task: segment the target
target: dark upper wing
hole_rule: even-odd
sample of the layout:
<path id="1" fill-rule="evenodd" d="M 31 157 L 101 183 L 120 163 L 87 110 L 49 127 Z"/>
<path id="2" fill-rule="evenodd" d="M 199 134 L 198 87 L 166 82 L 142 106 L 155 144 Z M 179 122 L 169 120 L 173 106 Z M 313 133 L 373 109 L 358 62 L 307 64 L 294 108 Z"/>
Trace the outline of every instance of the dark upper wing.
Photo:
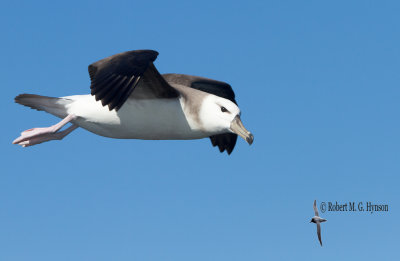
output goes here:
<path id="1" fill-rule="evenodd" d="M 322 247 L 321 231 L 321 227 L 319 222 L 317 222 L 317 233 L 319 241 Z"/>
<path id="2" fill-rule="evenodd" d="M 223 133 L 225 134 L 221 134 L 210 136 L 210 139 L 213 146 L 218 146 L 219 149 L 221 153 L 225 150 L 227 151 L 228 155 L 230 155 L 234 148 L 236 144 L 237 138 L 238 137 L 236 134 L 230 133 Z"/>
<path id="3" fill-rule="evenodd" d="M 141 91 L 137 90 L 139 96 L 143 97 L 162 98 L 170 98 L 179 96 L 177 91 L 170 86 L 159 73 L 153 64 L 159 52 L 148 50 L 136 50 L 122 53 L 111 56 L 98 61 L 88 66 L 89 73 L 91 80 L 91 94 L 95 96 L 96 100 L 101 100 L 103 106 L 108 105 L 110 110 L 114 109 L 119 110 L 137 86 Z"/>
<path id="4" fill-rule="evenodd" d="M 221 97 L 231 100 L 233 103 L 237 104 L 235 99 L 235 95 L 230 85 L 224 82 L 214 80 L 201 77 L 181 74 L 163 74 L 162 76 L 170 83 L 178 84 L 193 88 L 202 91 Z M 237 135 L 232 133 L 226 133 L 222 134 L 210 136 L 210 139 L 213 146 L 218 146 L 221 153 L 226 150 L 228 154 L 231 154 L 235 146 L 237 139 Z"/>
<path id="5" fill-rule="evenodd" d="M 182 74 L 163 74 L 162 76 L 169 82 L 186 86 L 206 92 L 221 97 L 228 99 L 237 104 L 235 99 L 235 95 L 230 85 L 227 83 L 206 78 L 202 77 Z"/>
<path id="6" fill-rule="evenodd" d="M 315 216 L 319 216 L 318 209 L 317 210 L 316 200 L 314 200 L 313 209 L 314 207 Z"/>

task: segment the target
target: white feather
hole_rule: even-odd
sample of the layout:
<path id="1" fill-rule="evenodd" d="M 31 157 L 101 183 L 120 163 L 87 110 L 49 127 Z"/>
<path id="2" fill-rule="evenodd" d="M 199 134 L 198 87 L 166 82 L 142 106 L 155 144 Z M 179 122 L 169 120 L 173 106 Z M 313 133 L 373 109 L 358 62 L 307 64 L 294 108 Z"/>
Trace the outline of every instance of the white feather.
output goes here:
<path id="1" fill-rule="evenodd" d="M 85 129 L 99 135 L 113 138 L 130 139 L 160 140 L 177 139 L 198 139 L 210 136 L 210 134 L 199 129 L 194 123 L 187 120 L 187 116 L 182 108 L 182 99 L 128 99 L 121 109 L 117 113 L 115 110 L 109 111 L 108 107 L 103 107 L 100 101 L 96 101 L 94 97 L 90 95 L 76 95 L 74 96 L 62 97 L 74 101 L 67 106 L 67 113 L 78 116 L 74 123 Z"/>

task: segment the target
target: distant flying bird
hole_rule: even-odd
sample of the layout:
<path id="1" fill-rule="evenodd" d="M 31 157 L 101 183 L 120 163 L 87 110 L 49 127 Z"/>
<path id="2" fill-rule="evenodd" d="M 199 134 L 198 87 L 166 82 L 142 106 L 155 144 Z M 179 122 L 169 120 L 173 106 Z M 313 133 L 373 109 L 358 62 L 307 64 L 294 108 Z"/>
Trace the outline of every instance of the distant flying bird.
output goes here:
<path id="1" fill-rule="evenodd" d="M 319 241 L 322 247 L 321 232 L 321 227 L 320 223 L 327 221 L 328 220 L 319 217 L 318 208 L 317 210 L 316 200 L 314 200 L 313 209 L 314 207 L 315 216 L 311 219 L 310 223 L 315 223 L 317 226 L 317 233 Z"/>
<path id="2" fill-rule="evenodd" d="M 181 74 L 160 74 L 153 63 L 159 53 L 152 50 L 135 50 L 114 55 L 91 64 L 88 68 L 91 81 L 91 95 L 76 95 L 57 98 L 28 94 L 20 94 L 14 99 L 18 103 L 39 110 L 46 111 L 64 120 L 52 126 L 43 128 L 35 128 L 24 131 L 13 143 L 26 147 L 52 140 L 60 140 L 77 128 L 81 127 L 89 131 L 102 136 L 121 139 L 165 140 L 182 140 L 199 139 L 209 137 L 213 146 L 218 146 L 221 153 L 226 150 L 229 155 L 234 149 L 238 134 L 251 145 L 254 137 L 243 125 L 240 118 L 240 110 L 235 101 L 235 95 L 230 85 L 226 83 L 201 77 Z M 59 130 L 68 123 L 73 123 L 70 127 L 62 131 Z"/>

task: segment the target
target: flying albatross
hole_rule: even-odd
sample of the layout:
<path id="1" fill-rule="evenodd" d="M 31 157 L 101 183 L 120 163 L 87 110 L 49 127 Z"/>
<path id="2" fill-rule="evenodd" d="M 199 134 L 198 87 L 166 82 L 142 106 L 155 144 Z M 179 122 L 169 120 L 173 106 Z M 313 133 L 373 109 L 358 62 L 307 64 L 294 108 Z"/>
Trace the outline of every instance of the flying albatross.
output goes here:
<path id="1" fill-rule="evenodd" d="M 320 244 L 322 247 L 321 231 L 321 227 L 320 223 L 328 221 L 326 219 L 319 217 L 318 208 L 317 210 L 316 200 L 314 200 L 313 209 L 314 207 L 314 212 L 315 216 L 311 219 L 310 223 L 315 223 L 317 226 L 317 233 Z"/>
<path id="2" fill-rule="evenodd" d="M 30 94 L 22 94 L 15 97 L 15 102 L 39 110 L 45 111 L 62 119 L 58 124 L 44 128 L 35 128 L 24 131 L 13 143 L 26 147 L 52 140 L 60 140 L 77 128 L 80 127 L 99 135 L 112 138 L 125 139 L 164 140 L 180 140 L 199 139 L 209 137 L 213 146 L 218 146 L 221 153 L 226 150 L 229 155 L 234 149 L 238 134 L 251 145 L 254 137 L 243 125 L 240 118 L 240 110 L 235 100 L 235 95 L 230 85 L 226 83 L 201 77 L 181 74 L 160 74 L 153 63 L 158 56 L 158 52 L 151 50 L 135 50 L 117 54 L 103 59 L 89 65 L 88 69 L 91 81 L 91 95 L 76 95 L 57 98 Z M 70 127 L 61 131 L 62 127 L 68 123 L 72 123 Z"/>

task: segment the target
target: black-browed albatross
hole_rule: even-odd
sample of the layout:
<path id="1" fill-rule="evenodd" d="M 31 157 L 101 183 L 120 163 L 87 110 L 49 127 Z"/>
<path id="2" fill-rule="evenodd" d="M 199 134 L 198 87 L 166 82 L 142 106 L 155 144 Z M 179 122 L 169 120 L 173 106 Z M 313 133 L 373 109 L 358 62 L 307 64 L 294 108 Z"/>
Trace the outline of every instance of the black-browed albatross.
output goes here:
<path id="1" fill-rule="evenodd" d="M 57 98 L 30 94 L 20 94 L 14 99 L 18 103 L 39 110 L 46 111 L 64 120 L 52 126 L 44 128 L 35 128 L 24 131 L 13 143 L 26 147 L 52 140 L 60 140 L 77 128 L 81 127 L 96 134 L 107 137 L 123 139 L 168 140 L 184 140 L 210 137 L 213 146 L 218 146 L 221 153 L 226 150 L 229 155 L 235 147 L 238 134 L 251 145 L 254 137 L 243 125 L 240 118 L 240 110 L 235 100 L 235 95 L 230 85 L 226 83 L 201 77 L 181 74 L 160 74 L 153 64 L 159 53 L 152 50 L 136 50 L 117 54 L 103 59 L 91 64 L 88 68 L 91 81 L 91 95 L 76 95 Z M 73 124 L 63 131 L 59 130 L 69 122 Z"/>

